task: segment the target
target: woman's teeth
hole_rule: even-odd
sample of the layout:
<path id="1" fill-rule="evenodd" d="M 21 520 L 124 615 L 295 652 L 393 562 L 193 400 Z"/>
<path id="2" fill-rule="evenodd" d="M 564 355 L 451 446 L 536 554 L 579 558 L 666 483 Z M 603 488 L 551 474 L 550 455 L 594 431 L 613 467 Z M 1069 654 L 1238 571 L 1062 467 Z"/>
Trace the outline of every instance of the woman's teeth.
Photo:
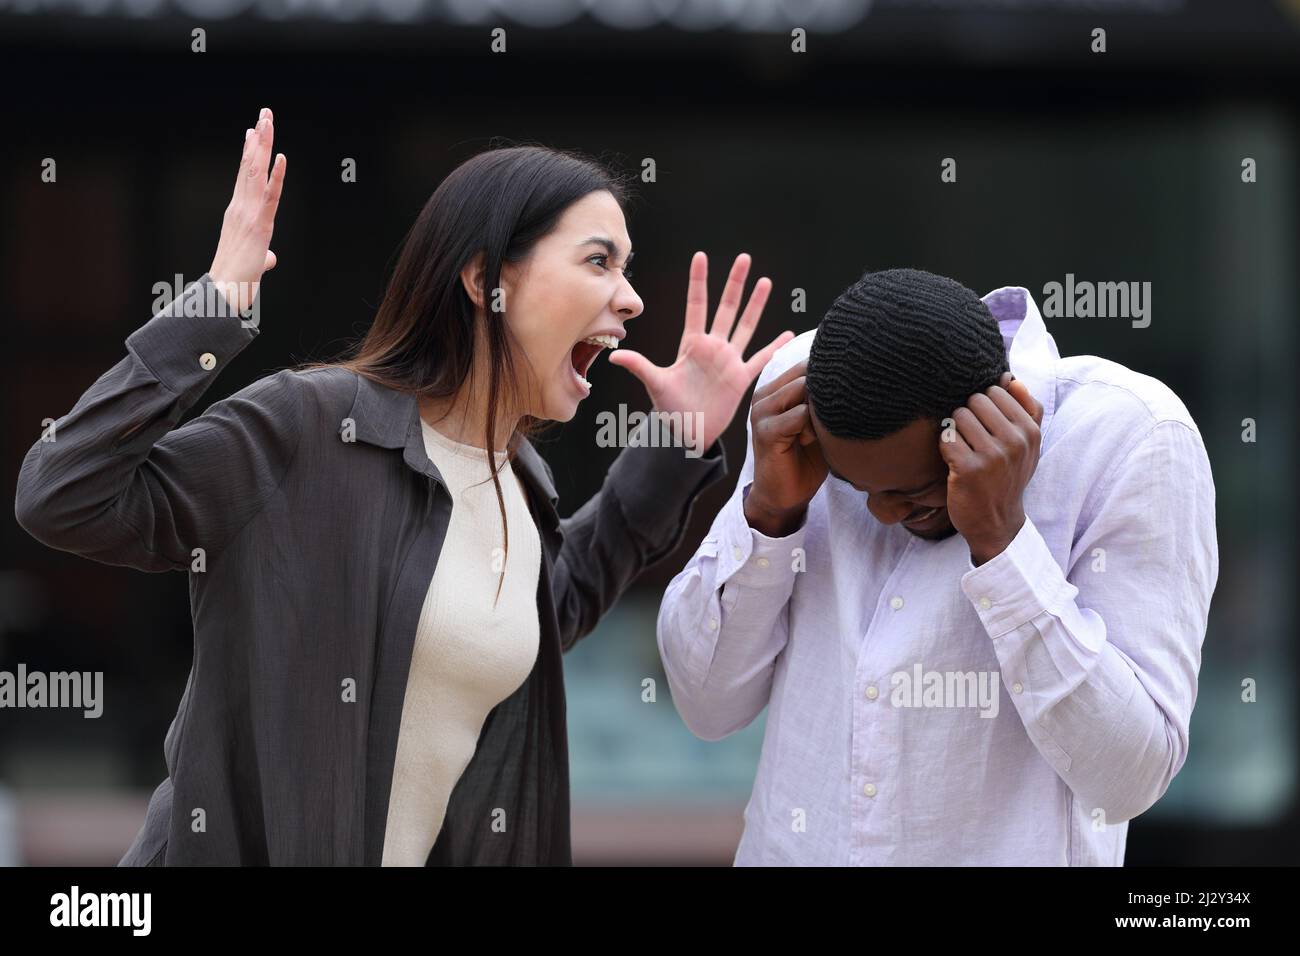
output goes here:
<path id="1" fill-rule="evenodd" d="M 582 342 L 602 348 L 617 349 L 620 341 L 613 334 L 600 334 L 587 337 Z M 589 393 L 591 389 L 591 383 L 571 363 L 570 367 L 574 377 L 584 391 Z M 595 360 L 599 353 L 592 355 L 587 367 Z"/>

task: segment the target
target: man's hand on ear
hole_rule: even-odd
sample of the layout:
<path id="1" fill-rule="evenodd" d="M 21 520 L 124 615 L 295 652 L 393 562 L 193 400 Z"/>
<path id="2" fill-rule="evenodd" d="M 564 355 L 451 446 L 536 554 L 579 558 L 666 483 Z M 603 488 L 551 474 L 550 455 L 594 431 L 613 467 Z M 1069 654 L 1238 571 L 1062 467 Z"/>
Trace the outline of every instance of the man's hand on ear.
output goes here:
<path id="1" fill-rule="evenodd" d="M 1024 384 L 1005 372 L 999 384 L 973 396 L 953 413 L 953 425 L 942 430 L 939 450 L 949 468 L 947 507 L 952 526 L 966 539 L 974 566 L 979 566 L 1004 551 L 1026 521 L 1022 505 L 1022 494 L 1035 470 L 1039 455 L 1043 408 Z"/>

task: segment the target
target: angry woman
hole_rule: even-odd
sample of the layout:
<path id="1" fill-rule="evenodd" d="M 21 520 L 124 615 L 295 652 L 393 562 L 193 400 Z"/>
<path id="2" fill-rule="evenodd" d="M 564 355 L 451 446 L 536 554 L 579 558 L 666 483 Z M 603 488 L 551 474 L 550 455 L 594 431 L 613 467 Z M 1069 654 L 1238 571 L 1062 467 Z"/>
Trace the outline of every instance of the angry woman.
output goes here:
<path id="1" fill-rule="evenodd" d="M 631 281 L 624 180 L 583 156 L 536 146 L 489 150 L 460 165 L 437 187 L 408 232 L 370 328 L 342 357 L 267 374 L 176 428 L 220 372 L 259 335 L 259 323 L 243 322 L 277 256 L 269 249 L 288 161 L 272 151 L 273 117 L 268 108 L 246 135 L 236 183 L 209 271 L 126 339 L 126 351 L 29 450 L 20 469 L 15 512 L 24 529 L 45 544 L 111 565 L 188 572 L 194 633 L 193 669 L 163 746 L 168 772 L 122 865 L 570 864 L 568 760 L 561 655 L 592 629 L 643 569 L 675 550 L 698 494 L 727 473 L 719 438 L 764 364 L 794 334 L 787 331 L 745 360 L 772 283 L 759 278 L 741 312 L 750 259 L 738 256 L 709 325 L 704 254 L 691 262 L 684 323 L 675 362 L 663 368 L 623 346 L 645 308 Z M 562 520 L 551 472 L 529 439 L 541 424 L 569 420 L 592 391 L 588 372 L 603 353 L 642 382 L 655 411 L 702 422 L 704 455 L 630 440 L 609 468 L 598 494 Z"/>

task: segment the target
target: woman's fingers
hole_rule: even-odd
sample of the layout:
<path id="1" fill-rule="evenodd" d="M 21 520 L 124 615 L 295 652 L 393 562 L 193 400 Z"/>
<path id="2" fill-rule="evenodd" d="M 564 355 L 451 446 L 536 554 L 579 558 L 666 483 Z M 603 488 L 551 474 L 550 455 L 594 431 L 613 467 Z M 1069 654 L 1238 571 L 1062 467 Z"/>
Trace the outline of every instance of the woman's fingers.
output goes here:
<path id="1" fill-rule="evenodd" d="M 703 251 L 697 251 L 693 256 L 690 267 L 685 321 L 684 336 L 688 336 L 693 333 L 704 333 L 707 314 L 708 299 L 707 288 L 707 256 Z"/>
<path id="2" fill-rule="evenodd" d="M 269 179 L 264 191 L 263 205 L 260 211 L 260 225 L 266 231 L 268 238 L 273 231 L 274 221 L 281 195 L 287 164 L 287 158 L 281 153 L 276 156 Z"/>
<path id="3" fill-rule="evenodd" d="M 761 276 L 752 291 L 742 316 L 730 340 L 738 355 L 743 356 L 764 309 L 772 287 L 771 279 Z"/>
<path id="4" fill-rule="evenodd" d="M 247 172 L 250 165 L 256 134 L 256 129 L 250 128 L 246 130 L 244 143 L 230 205 L 232 206 L 239 202 L 244 192 L 244 184 L 247 178 Z"/>
<path id="5" fill-rule="evenodd" d="M 272 147 L 274 131 L 269 109 L 264 108 L 258 122 L 254 138 L 254 148 L 246 178 L 248 188 L 246 197 L 251 200 L 260 200 L 267 173 L 269 155 Z"/>
<path id="6" fill-rule="evenodd" d="M 269 108 L 263 108 L 251 136 L 246 136 L 246 148 L 241 163 L 240 173 L 236 186 L 234 199 L 241 202 L 260 201 L 266 180 L 268 160 L 273 140 L 273 121 Z"/>
<path id="7" fill-rule="evenodd" d="M 741 253 L 735 259 L 727 281 L 709 334 L 727 341 L 729 337 L 735 316 L 739 309 L 751 261 L 751 257 L 746 253 Z"/>
<path id="8" fill-rule="evenodd" d="M 747 381 L 752 381 L 762 370 L 771 359 L 776 351 L 796 336 L 792 330 L 785 330 L 774 340 L 744 363 Z M 791 374 L 787 371 L 787 375 Z"/>
<path id="9" fill-rule="evenodd" d="M 255 174 L 255 163 L 260 135 L 259 130 L 256 126 L 246 133 L 245 148 L 242 155 L 238 174 L 232 199 L 232 203 L 242 202 L 248 194 L 248 185 Z"/>

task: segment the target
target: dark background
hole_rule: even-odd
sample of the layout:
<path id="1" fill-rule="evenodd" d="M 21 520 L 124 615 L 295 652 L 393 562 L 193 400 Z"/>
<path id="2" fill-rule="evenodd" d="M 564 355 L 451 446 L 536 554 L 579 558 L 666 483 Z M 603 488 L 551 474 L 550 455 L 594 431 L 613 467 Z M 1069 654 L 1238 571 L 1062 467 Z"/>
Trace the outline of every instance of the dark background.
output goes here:
<path id="1" fill-rule="evenodd" d="M 247 5 L 154 3 L 151 16 L 128 15 L 120 2 L 94 15 L 0 0 L 0 255 L 5 494 L 46 416 L 58 417 L 124 353 L 123 339 L 151 316 L 155 282 L 192 281 L 209 268 L 247 127 L 270 105 L 288 172 L 272 246 L 280 261 L 263 288 L 261 332 L 190 414 L 281 366 L 333 356 L 369 323 L 400 240 L 431 191 L 458 162 L 503 140 L 579 149 L 632 173 L 654 157 L 659 181 L 639 184 L 629 221 L 644 309 L 626 344 L 667 365 L 681 333 L 687 268 L 694 249 L 710 254 L 711 310 L 734 254 L 746 250 L 776 286 L 753 347 L 787 329 L 805 331 L 863 270 L 909 265 L 952 276 L 978 292 L 1022 284 L 1042 306 L 1044 283 L 1078 280 L 1152 282 L 1152 326 L 1135 330 L 1126 318 L 1045 318 L 1063 354 L 1098 353 L 1167 382 L 1188 405 L 1208 448 L 1216 480 L 1221 571 L 1206 639 L 1189 759 L 1163 800 L 1129 826 L 1128 865 L 1297 862 L 1294 612 L 1295 322 L 1300 111 L 1300 0 L 1225 3 L 848 3 L 841 29 L 785 12 L 796 4 L 738 2 L 748 28 L 705 1 L 657 4 L 607 4 L 593 16 L 582 2 L 482 3 L 480 21 L 457 22 L 470 3 L 414 2 L 408 22 L 381 22 L 367 3 L 350 23 Z M 161 744 L 189 672 L 191 633 L 185 580 L 101 565 L 41 547 L 10 516 L 0 528 L 0 669 L 104 671 L 106 711 L 97 721 L 54 711 L 0 711 L 0 863 L 115 862 L 139 828 L 148 793 L 165 775 Z M 762 720 L 720 744 L 693 739 L 672 710 L 653 635 L 659 594 L 699 543 L 743 462 L 747 400 L 725 437 L 732 474 L 700 500 L 682 550 L 648 572 L 568 659 L 576 862 L 730 862 L 761 741 Z M 616 450 L 595 447 L 595 416 L 602 408 L 650 406 L 636 380 L 598 361 L 592 397 L 542 441 L 567 515 L 596 490 Z M 641 676 L 657 677 L 660 703 L 640 703 Z M 790 27 L 808 26 L 808 53 L 790 52 Z M 507 53 L 489 52 L 494 26 L 507 29 Z M 1090 53 L 1093 27 L 1107 29 L 1107 53 Z M 957 159 L 958 182 L 940 182 L 942 158 Z M 609 25 L 619 10 L 644 21 L 636 30 Z M 1242 158 L 1258 161 L 1258 183 L 1241 182 Z M 340 182 L 343 158 L 357 160 L 358 182 Z M 807 290 L 807 312 L 791 313 L 791 289 Z M 207 30 L 207 53 L 190 52 L 193 28 Z M 41 182 L 41 161 L 57 160 L 58 183 Z M 1257 703 L 1240 701 L 1244 678 L 1258 681 Z M 1259 423 L 1256 443 L 1240 440 L 1245 417 Z"/>

